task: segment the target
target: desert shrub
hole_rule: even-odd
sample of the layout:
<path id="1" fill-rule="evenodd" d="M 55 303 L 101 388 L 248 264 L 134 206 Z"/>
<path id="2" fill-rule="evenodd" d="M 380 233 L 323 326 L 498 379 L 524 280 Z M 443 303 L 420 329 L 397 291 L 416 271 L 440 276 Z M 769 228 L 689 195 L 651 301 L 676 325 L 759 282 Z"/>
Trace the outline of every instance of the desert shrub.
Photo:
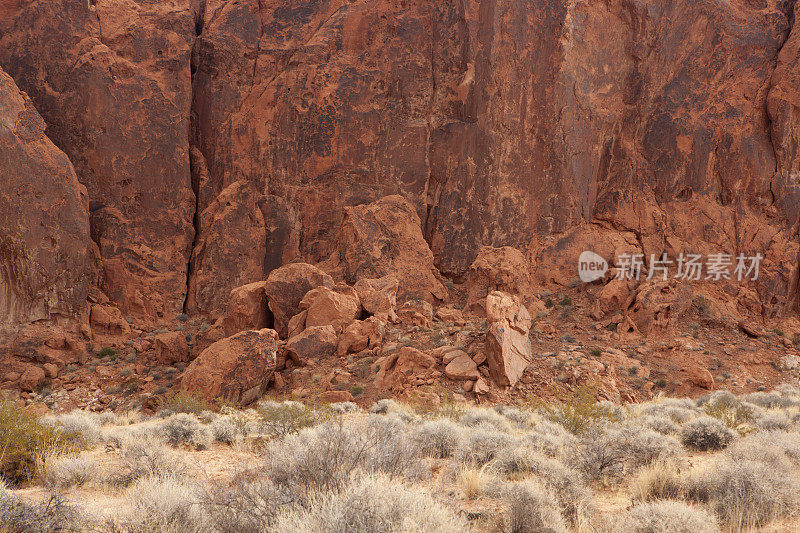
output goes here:
<path id="1" fill-rule="evenodd" d="M 703 508 L 695 506 L 691 506 L 684 502 L 678 501 L 663 500 L 638 504 L 626 512 L 617 523 L 614 530 L 620 533 L 716 533 L 719 529 L 715 517 Z"/>
<path id="2" fill-rule="evenodd" d="M 341 492 L 324 495 L 309 508 L 288 513 L 279 519 L 274 531 L 295 533 L 304 532 L 338 533 L 361 532 L 419 532 L 430 531 L 459 533 L 468 529 L 468 525 L 454 513 L 435 501 L 430 494 L 416 487 L 409 487 L 382 476 L 365 476 L 347 485 Z"/>
<path id="3" fill-rule="evenodd" d="M 329 418 L 329 410 L 321 406 L 317 407 L 311 406 L 295 401 L 278 402 L 268 401 L 260 401 L 256 409 L 259 416 L 260 430 L 268 435 L 279 437 L 298 432 L 304 428 L 313 426 Z"/>
<path id="4" fill-rule="evenodd" d="M 152 437 L 126 439 L 122 444 L 121 460 L 117 471 L 113 473 L 108 481 L 113 485 L 122 486 L 128 486 L 141 478 L 162 478 L 179 476 L 185 469 L 185 465 L 181 455 L 175 452 L 165 445 L 162 441 Z"/>
<path id="5" fill-rule="evenodd" d="M 709 416 L 705 416 L 694 419 L 688 422 L 682 427 L 680 437 L 683 444 L 688 447 L 702 451 L 722 449 L 728 446 L 736 437 L 736 433 L 720 420 Z"/>
<path id="6" fill-rule="evenodd" d="M 463 495 L 467 499 L 473 499 L 481 496 L 489 491 L 495 492 L 496 486 L 498 479 L 493 470 L 488 468 L 488 464 L 480 467 L 472 467 L 468 465 L 461 465 L 456 474 L 456 483 L 461 488 Z"/>
<path id="7" fill-rule="evenodd" d="M 168 417 L 160 424 L 159 429 L 164 436 L 168 444 L 175 446 L 184 444 L 189 445 L 197 449 L 203 449 L 207 448 L 210 442 L 211 436 L 207 428 L 200 423 L 194 416 L 186 413 L 178 413 Z"/>
<path id="8" fill-rule="evenodd" d="M 737 441 L 726 450 L 726 454 L 733 460 L 754 460 L 773 465 L 773 467 L 784 468 L 789 464 L 800 467 L 800 434 L 796 432 L 777 431 L 763 431 L 755 433 Z"/>
<path id="9" fill-rule="evenodd" d="M 778 411 L 766 411 L 756 418 L 755 424 L 759 429 L 766 430 L 784 430 L 789 429 L 792 425 L 792 421 L 786 413 Z"/>
<path id="10" fill-rule="evenodd" d="M 95 475 L 97 466 L 96 461 L 84 456 L 66 455 L 64 456 L 57 456 L 47 459 L 44 466 L 44 478 L 47 485 L 61 489 L 81 486 L 93 479 Z"/>
<path id="11" fill-rule="evenodd" d="M 146 533 L 200 533 L 208 530 L 207 520 L 198 501 L 196 489 L 178 478 L 166 477 L 162 478 L 145 478 L 138 481 L 128 489 L 126 495 L 130 505 L 130 510 L 118 519 L 108 524 L 108 529 L 115 532 Z"/>
<path id="12" fill-rule="evenodd" d="M 82 519 L 79 513 L 58 493 L 46 493 L 38 502 L 30 502 L 23 500 L 8 492 L 0 490 L 0 530 L 4 533 L 51 533 L 69 531 L 78 531 L 82 526 Z"/>
<path id="13" fill-rule="evenodd" d="M 561 425 L 545 420 L 538 420 L 526 434 L 524 438 L 528 444 L 540 450 L 547 455 L 551 457 L 560 457 L 568 450 L 577 444 L 578 440 L 573 434 L 569 432 Z"/>
<path id="14" fill-rule="evenodd" d="M 78 435 L 84 441 L 86 445 L 92 446 L 100 442 L 102 435 L 98 418 L 92 413 L 80 410 L 74 410 L 69 413 L 56 417 L 46 417 L 43 421 L 56 427 L 60 427 L 65 434 Z"/>
<path id="15" fill-rule="evenodd" d="M 344 486 L 352 473 L 358 470 L 369 472 L 381 472 L 391 475 L 413 475 L 421 470 L 420 451 L 411 438 L 405 424 L 397 417 L 372 416 L 365 420 L 345 425 L 341 420 L 330 421 L 270 443 L 266 451 L 266 468 L 271 479 L 282 488 L 288 488 L 298 492 L 298 498 L 305 498 L 320 490 L 339 490 Z"/>
<path id="16" fill-rule="evenodd" d="M 663 435 L 677 435 L 680 431 L 680 426 L 669 417 L 661 416 L 645 415 L 637 419 L 637 422 L 644 427 L 651 429 Z"/>
<path id="17" fill-rule="evenodd" d="M 798 405 L 797 399 L 778 393 L 780 392 L 754 392 L 743 396 L 742 395 L 742 400 L 758 406 L 765 409 L 788 408 Z"/>
<path id="18" fill-rule="evenodd" d="M 687 493 L 692 500 L 709 504 L 719 517 L 733 529 L 737 530 L 760 527 L 775 519 L 793 515 L 800 504 L 800 486 L 795 478 L 758 461 L 722 459 L 718 460 L 703 472 L 694 473 L 687 482 Z"/>
<path id="19" fill-rule="evenodd" d="M 214 419 L 210 425 L 210 430 L 215 441 L 230 445 L 235 443 L 242 433 L 242 426 L 231 416 L 222 416 Z"/>
<path id="20" fill-rule="evenodd" d="M 430 456 L 438 458 L 444 458 L 451 457 L 456 451 L 462 438 L 463 430 L 458 424 L 446 418 L 427 421 L 414 430 L 414 438 L 418 443 L 421 449 Z"/>
<path id="21" fill-rule="evenodd" d="M 74 452 L 82 447 L 80 435 L 67 433 L 62 429 L 42 423 L 39 418 L 10 401 L 0 400 L 0 476 L 12 481 L 18 481 L 29 479 L 34 475 L 36 465 L 43 463 L 45 458 L 65 453 Z"/>
<path id="22" fill-rule="evenodd" d="M 578 467 L 592 479 L 611 478 L 618 478 L 634 469 L 638 468 L 659 459 L 678 456 L 682 451 L 680 444 L 675 438 L 663 435 L 647 428 L 639 428 L 633 424 L 624 426 L 611 426 L 599 435 L 587 436 L 582 439 L 578 456 L 575 460 Z"/>
<path id="23" fill-rule="evenodd" d="M 457 460 L 473 465 L 483 465 L 492 460 L 501 449 L 507 446 L 512 442 L 512 438 L 506 433 L 497 429 L 493 426 L 484 424 L 476 427 L 467 432 L 466 437 L 461 443 L 456 454 Z"/>
<path id="24" fill-rule="evenodd" d="M 341 414 L 356 413 L 361 411 L 360 407 L 356 403 L 347 401 L 349 402 L 341 402 L 330 404 L 330 410 L 337 414 Z"/>
<path id="25" fill-rule="evenodd" d="M 596 390 L 590 387 L 579 387 L 572 394 L 561 399 L 559 404 L 545 408 L 544 414 L 550 420 L 563 426 L 572 434 L 579 435 L 587 433 L 609 422 L 616 422 L 620 420 L 618 413 L 607 405 L 596 400 Z"/>
<path id="26" fill-rule="evenodd" d="M 379 415 L 395 414 L 405 421 L 408 422 L 412 420 L 413 416 L 397 402 L 391 399 L 380 399 L 369 410 L 369 414 L 381 414 Z"/>
<path id="27" fill-rule="evenodd" d="M 468 427 L 475 427 L 481 425 L 492 426 L 498 430 L 506 432 L 510 432 L 512 428 L 508 419 L 493 409 L 483 408 L 471 408 L 460 417 L 459 422 Z"/>
<path id="28" fill-rule="evenodd" d="M 682 499 L 684 492 L 684 481 L 677 466 L 672 460 L 658 460 L 639 470 L 631 484 L 632 500 L 640 502 L 645 502 L 659 500 Z"/>
<path id="29" fill-rule="evenodd" d="M 277 485 L 270 480 L 263 469 L 246 469 L 235 474 L 229 483 L 214 483 L 201 496 L 201 504 L 215 529 L 221 533 L 258 533 L 271 529 L 280 513 L 290 510 L 295 501 L 294 495 L 288 490 Z"/>
<path id="30" fill-rule="evenodd" d="M 567 533 L 567 527 L 562 517 L 558 503 L 555 498 L 542 484 L 535 480 L 529 479 L 509 484 L 504 491 L 503 498 L 507 508 L 505 531 L 509 533 Z"/>
<path id="31" fill-rule="evenodd" d="M 213 404 L 204 398 L 195 394 L 185 391 L 176 391 L 161 398 L 158 403 L 158 409 L 169 415 L 176 413 L 185 413 L 198 415 L 204 411 L 208 411 L 213 410 Z"/>
<path id="32" fill-rule="evenodd" d="M 670 399 L 646 405 L 641 409 L 641 413 L 646 416 L 649 416 L 661 419 L 666 419 L 676 423 L 682 423 L 687 421 L 694 416 L 695 412 L 694 404 L 688 405 L 682 402 L 668 401 L 675 399 Z"/>
<path id="33" fill-rule="evenodd" d="M 496 457 L 489 465 L 494 469 L 505 476 L 520 477 L 536 476 L 557 499 L 564 517 L 574 523 L 585 513 L 590 501 L 590 491 L 578 472 L 554 459 L 545 456 L 528 446 L 521 446 L 509 446 L 502 449 L 497 453 Z"/>
<path id="34" fill-rule="evenodd" d="M 723 422 L 728 428 L 736 430 L 753 421 L 754 417 L 754 411 L 753 407 L 744 403 L 726 390 L 713 393 L 703 400 L 701 404 L 704 411 L 708 416 L 715 418 Z"/>
<path id="35" fill-rule="evenodd" d="M 519 426 L 525 426 L 532 422 L 532 414 L 527 411 L 513 407 L 501 405 L 496 405 L 494 410 Z"/>

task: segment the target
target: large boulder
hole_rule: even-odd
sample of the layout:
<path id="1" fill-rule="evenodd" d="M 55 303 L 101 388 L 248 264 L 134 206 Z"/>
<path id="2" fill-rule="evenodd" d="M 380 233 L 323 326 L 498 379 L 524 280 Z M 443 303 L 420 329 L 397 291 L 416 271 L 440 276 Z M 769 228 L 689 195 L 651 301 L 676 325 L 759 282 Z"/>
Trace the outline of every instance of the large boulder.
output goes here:
<path id="1" fill-rule="evenodd" d="M 153 339 L 153 344 L 156 354 L 156 359 L 159 364 L 170 366 L 177 362 L 188 362 L 189 348 L 184 333 L 177 331 L 173 332 L 167 332 L 156 335 Z"/>
<path id="2" fill-rule="evenodd" d="M 227 297 L 235 287 L 262 280 L 264 276 L 264 257 L 266 253 L 266 236 L 265 223 L 258 205 L 259 194 L 252 183 L 237 181 L 222 190 L 212 203 L 200 214 L 199 226 L 202 230 L 194 246 L 191 261 L 186 310 L 191 313 L 198 313 L 218 317 L 223 311 Z"/>
<path id="3" fill-rule="evenodd" d="M 486 309 L 489 325 L 485 341 L 485 353 L 490 374 L 496 384 L 503 387 L 513 387 L 521 377 L 531 360 L 531 344 L 528 336 L 531 324 L 531 318 L 527 310 L 517 297 L 496 291 L 489 294 L 486 299 Z"/>
<path id="4" fill-rule="evenodd" d="M 382 343 L 385 333 L 386 325 L 382 320 L 375 316 L 363 320 L 358 320 L 353 322 L 345 328 L 338 340 L 337 350 L 337 354 L 341 356 L 362 351 L 368 348 L 376 348 Z"/>
<path id="5" fill-rule="evenodd" d="M 33 321 L 56 322 L 86 318 L 86 302 L 91 276 L 88 201 L 85 188 L 79 183 L 71 162 L 45 135 L 46 125 L 27 95 L 19 90 L 10 76 L 0 69 L 0 175 L 2 179 L 0 190 L 0 332 Z"/>
<path id="6" fill-rule="evenodd" d="M 181 390 L 193 392 L 209 400 L 221 398 L 243 405 L 249 404 L 259 398 L 265 391 L 275 371 L 279 341 L 278 333 L 270 329 L 244 331 L 214 343 L 203 351 L 185 370 L 180 381 Z"/>
<path id="7" fill-rule="evenodd" d="M 360 317 L 361 307 L 357 296 L 354 291 L 338 291 L 324 286 L 313 289 L 306 294 L 300 304 L 300 308 L 306 311 L 305 324 L 306 328 L 317 326 L 332 325 L 337 333 L 352 322 Z"/>
<path id="8" fill-rule="evenodd" d="M 357 281 L 353 287 L 358 295 L 362 306 L 366 312 L 383 320 L 383 321 L 394 322 L 397 320 L 396 310 L 397 306 L 397 294 L 399 286 L 399 281 L 394 275 L 389 275 L 378 279 L 372 279 L 364 278 Z"/>
<path id="9" fill-rule="evenodd" d="M 520 251 L 512 247 L 507 246 L 498 248 L 492 247 L 482 247 L 470 268 L 467 276 L 468 290 L 468 297 L 467 306 L 472 312 L 485 313 L 485 300 L 488 294 L 493 291 L 501 291 L 514 295 L 518 295 L 523 299 L 532 296 L 533 292 L 529 267 L 529 262 Z"/>
<path id="10" fill-rule="evenodd" d="M 350 284 L 362 279 L 381 278 L 390 274 L 399 280 L 398 298 L 402 301 L 413 298 L 429 301 L 444 300 L 447 296 L 447 290 L 439 280 L 432 253 L 421 232 L 421 222 L 412 205 L 401 196 L 395 195 L 385 197 L 371 203 L 346 208 L 339 240 L 338 257 L 345 277 Z"/>
<path id="11" fill-rule="evenodd" d="M 230 336 L 237 332 L 245 330 L 258 330 L 268 327 L 273 317 L 268 309 L 266 289 L 266 281 L 259 281 L 234 288 L 230 292 L 224 316 L 221 323 L 225 336 Z"/>
<path id="12" fill-rule="evenodd" d="M 441 376 L 440 372 L 436 370 L 436 359 L 422 351 L 411 347 L 402 347 L 396 351 L 379 359 L 375 363 L 379 367 L 376 377 L 375 382 L 378 387 L 384 388 L 396 393 L 400 393 L 410 385 L 431 379 L 435 379 Z"/>
<path id="13" fill-rule="evenodd" d="M 326 358 L 334 355 L 337 345 L 337 337 L 335 328 L 331 325 L 309 327 L 299 334 L 292 337 L 286 342 L 285 348 L 287 356 L 297 363 L 302 364 L 309 360 L 317 360 Z"/>
<path id="14" fill-rule="evenodd" d="M 318 268 L 307 263 L 290 263 L 272 271 L 267 278 L 265 287 L 269 308 L 273 315 L 275 329 L 284 339 L 288 332 L 289 320 L 301 311 L 300 304 L 307 292 L 316 287 L 326 287 L 331 288 L 335 285 L 333 279 L 327 274 Z"/>

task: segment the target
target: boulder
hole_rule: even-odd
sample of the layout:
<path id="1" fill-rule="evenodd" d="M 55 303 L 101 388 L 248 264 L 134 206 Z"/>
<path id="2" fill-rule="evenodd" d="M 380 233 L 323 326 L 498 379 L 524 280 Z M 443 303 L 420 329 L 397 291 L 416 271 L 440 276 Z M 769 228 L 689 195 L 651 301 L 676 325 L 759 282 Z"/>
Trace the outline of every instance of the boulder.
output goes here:
<path id="1" fill-rule="evenodd" d="M 694 364 L 687 367 L 687 372 L 689 380 L 695 386 L 710 390 L 714 388 L 715 381 L 710 371 L 702 366 Z"/>
<path id="2" fill-rule="evenodd" d="M 318 287 L 309 291 L 300 302 L 300 308 L 306 310 L 305 328 L 317 326 L 332 325 L 337 333 L 361 316 L 361 305 L 355 292 L 348 294 L 326 287 Z"/>
<path id="3" fill-rule="evenodd" d="M 447 290 L 439 280 L 438 271 L 434 265 L 434 257 L 421 231 L 422 224 L 413 206 L 400 195 L 391 195 L 368 204 L 345 208 L 338 243 L 338 266 L 342 268 L 346 280 L 352 284 L 362 279 L 373 279 L 391 275 L 399 281 L 397 297 L 402 301 L 415 298 L 433 302 L 447 298 Z"/>
<path id="4" fill-rule="evenodd" d="M 268 327 L 272 317 L 267 305 L 266 281 L 258 281 L 234 288 L 230 292 L 224 316 L 222 318 L 222 326 L 225 336 L 230 336 L 240 331 L 247 330 L 259 330 Z"/>
<path id="5" fill-rule="evenodd" d="M 631 318 L 635 322 L 639 332 L 646 335 L 652 331 L 664 331 L 672 327 L 677 319 L 685 315 L 692 305 L 693 291 L 691 284 L 676 280 L 666 281 L 645 281 L 640 284 L 630 313 Z"/>
<path id="6" fill-rule="evenodd" d="M 38 366 L 34 365 L 29 365 L 23 372 L 19 379 L 18 385 L 21 390 L 30 392 L 35 390 L 43 384 L 46 378 L 46 375 L 44 370 Z"/>
<path id="7" fill-rule="evenodd" d="M 386 322 L 396 322 L 397 293 L 399 285 L 398 279 L 394 275 L 390 275 L 377 279 L 361 279 L 357 281 L 353 287 L 358 295 L 362 306 L 366 312 L 381 319 Z"/>
<path id="8" fill-rule="evenodd" d="M 222 398 L 243 405 L 253 402 L 263 394 L 273 376 L 275 370 L 279 340 L 278 333 L 270 329 L 244 331 L 216 342 L 207 348 L 187 367 L 180 380 L 180 390 L 193 392 L 207 399 Z"/>
<path id="9" fill-rule="evenodd" d="M 375 348 L 381 345 L 385 334 L 385 322 L 374 316 L 364 320 L 358 320 L 353 322 L 344 329 L 338 341 L 337 352 L 338 356 L 343 356 L 349 353 L 357 353 L 368 348 Z"/>
<path id="10" fill-rule="evenodd" d="M 323 401 L 329 403 L 352 402 L 354 398 L 349 391 L 331 390 L 330 391 L 326 391 L 320 394 L 319 398 Z"/>
<path id="11" fill-rule="evenodd" d="M 436 360 L 431 356 L 417 349 L 410 347 L 404 347 L 378 360 L 375 364 L 379 367 L 375 382 L 378 387 L 385 388 L 397 393 L 406 388 L 413 380 L 419 379 L 437 378 L 442 374 L 436 370 Z"/>
<path id="12" fill-rule="evenodd" d="M 595 296 L 595 301 L 592 313 L 593 317 L 598 320 L 610 313 L 615 312 L 624 312 L 630 302 L 631 293 L 628 280 L 612 279 L 601 288 Z"/>
<path id="13" fill-rule="evenodd" d="M 465 324 L 466 322 L 461 311 L 450 307 L 441 307 L 435 311 L 435 318 L 441 322 L 460 326 Z"/>
<path id="14" fill-rule="evenodd" d="M 156 335 L 153 339 L 153 344 L 156 354 L 156 360 L 160 364 L 169 366 L 177 362 L 187 362 L 189 359 L 189 348 L 184 333 L 177 331 L 173 332 L 167 332 Z"/>
<path id="15" fill-rule="evenodd" d="M 287 337 L 289 320 L 301 311 L 300 304 L 307 292 L 317 287 L 324 287 L 331 288 L 335 285 L 333 279 L 327 274 L 318 268 L 307 263 L 292 263 L 278 268 L 272 271 L 267 278 L 265 286 L 269 308 L 273 314 L 275 331 L 276 329 L 283 339 Z"/>
<path id="16" fill-rule="evenodd" d="M 433 312 L 433 307 L 429 302 L 418 299 L 405 301 L 398 311 L 398 319 L 404 326 L 416 326 L 426 328 L 430 328 L 432 324 Z"/>
<path id="17" fill-rule="evenodd" d="M 489 294 L 486 299 L 486 312 L 490 323 L 485 340 L 485 353 L 490 375 L 497 385 L 504 387 L 513 387 L 525 371 L 531 359 L 531 344 L 528 335 L 531 323 L 531 319 L 525 306 L 520 302 L 518 297 L 496 291 Z"/>
<path id="18" fill-rule="evenodd" d="M 95 334 L 112 335 L 121 335 L 129 332 L 130 326 L 118 308 L 110 305 L 94 304 L 91 307 L 90 318 L 90 322 L 92 329 Z"/>
<path id="19" fill-rule="evenodd" d="M 488 384 L 483 377 L 479 377 L 475 382 L 471 390 L 477 395 L 481 395 L 488 394 L 490 389 Z"/>
<path id="20" fill-rule="evenodd" d="M 309 360 L 317 360 L 333 356 L 336 350 L 337 342 L 337 336 L 333 326 L 329 325 L 323 326 L 313 326 L 306 329 L 302 332 L 290 338 L 286 343 L 285 348 L 287 356 L 299 364 Z"/>
<path id="21" fill-rule="evenodd" d="M 471 357 L 464 353 L 450 361 L 445 368 L 444 372 L 447 377 L 454 380 L 477 380 L 480 376 L 477 365 Z"/>
<path id="22" fill-rule="evenodd" d="M 308 312 L 307 310 L 302 310 L 301 312 L 291 318 L 287 326 L 287 338 L 290 338 L 300 333 L 305 329 L 306 325 L 306 319 Z"/>
<path id="23" fill-rule="evenodd" d="M 488 246 L 481 248 L 469 269 L 467 276 L 468 295 L 467 306 L 474 313 L 483 314 L 485 307 L 485 300 L 488 294 L 493 291 L 500 291 L 519 296 L 523 299 L 533 296 L 533 292 L 529 267 L 529 262 L 520 251 L 515 248 L 508 246 L 498 248 Z"/>

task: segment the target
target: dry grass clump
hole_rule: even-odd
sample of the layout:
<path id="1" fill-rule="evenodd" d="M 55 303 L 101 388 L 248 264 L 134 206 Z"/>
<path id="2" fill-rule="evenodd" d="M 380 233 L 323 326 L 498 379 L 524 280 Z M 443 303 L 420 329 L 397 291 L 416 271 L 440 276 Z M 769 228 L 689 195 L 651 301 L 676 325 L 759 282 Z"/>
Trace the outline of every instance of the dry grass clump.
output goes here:
<path id="1" fill-rule="evenodd" d="M 512 483 L 505 487 L 503 497 L 506 507 L 506 517 L 504 530 L 508 533 L 564 533 L 568 531 L 566 524 L 561 514 L 559 505 L 554 495 L 543 486 L 538 480 L 527 479 L 519 482 Z"/>
<path id="2" fill-rule="evenodd" d="M 152 437 L 128 438 L 123 442 L 117 471 L 113 473 L 107 481 L 112 485 L 126 487 L 138 480 L 145 478 L 159 478 L 176 477 L 182 474 L 186 468 L 182 455 L 172 450 L 159 439 Z"/>
<path id="3" fill-rule="evenodd" d="M 82 486 L 95 478 L 97 471 L 97 465 L 96 461 L 88 457 L 80 455 L 66 455 L 64 456 L 57 456 L 47 459 L 44 464 L 44 480 L 47 485 L 56 488 L 63 489 Z"/>
<path id="4" fill-rule="evenodd" d="M 213 410 L 213 404 L 204 398 L 192 393 L 184 391 L 176 391 L 162 398 L 158 405 L 159 411 L 158 416 L 165 417 L 177 413 L 185 413 L 199 415 L 203 412 Z"/>
<path id="5" fill-rule="evenodd" d="M 178 413 L 168 417 L 160 424 L 159 429 L 169 444 L 173 446 L 184 445 L 188 445 L 199 450 L 205 449 L 209 446 L 211 439 L 211 434 L 206 426 L 202 425 L 194 416 L 186 413 Z"/>
<path id="6" fill-rule="evenodd" d="M 781 411 L 766 411 L 758 415 L 755 421 L 755 426 L 762 430 L 787 430 L 791 427 L 793 423 L 790 417 L 785 413 Z"/>
<path id="7" fill-rule="evenodd" d="M 717 419 L 724 423 L 728 428 L 744 433 L 747 431 L 749 424 L 753 421 L 756 416 L 758 408 L 754 405 L 743 402 L 728 391 L 717 391 L 698 400 L 698 404 L 702 407 L 704 412 L 709 416 Z"/>
<path id="8" fill-rule="evenodd" d="M 499 481 L 494 471 L 486 465 L 477 468 L 466 465 L 461 465 L 456 476 L 456 482 L 460 489 L 464 498 L 471 500 L 482 496 L 490 491 L 494 492 Z"/>
<path id="9" fill-rule="evenodd" d="M 636 420 L 636 423 L 653 430 L 663 435 L 678 435 L 680 431 L 680 425 L 670 418 L 665 416 L 644 415 Z"/>
<path id="10" fill-rule="evenodd" d="M 722 457 L 702 471 L 692 472 L 687 481 L 687 494 L 691 500 L 708 504 L 727 525 L 736 531 L 763 526 L 774 520 L 794 516 L 800 507 L 800 486 L 796 478 L 759 461 L 736 459 Z"/>
<path id="11" fill-rule="evenodd" d="M 519 408 L 502 405 L 496 405 L 494 410 L 515 424 L 520 427 L 524 427 L 530 424 L 533 420 L 533 416 L 531 412 Z"/>
<path id="12" fill-rule="evenodd" d="M 561 425 L 545 420 L 537 420 L 528 432 L 523 436 L 527 444 L 539 450 L 543 453 L 549 456 L 558 458 L 562 457 L 572 448 L 579 443 L 577 437 L 570 433 Z"/>
<path id="13" fill-rule="evenodd" d="M 405 422 L 409 422 L 413 421 L 415 417 L 409 409 L 392 399 L 380 399 L 369 410 L 369 414 L 387 415 L 392 414 L 398 416 Z"/>
<path id="14" fill-rule="evenodd" d="M 199 533 L 209 531 L 207 518 L 198 500 L 196 488 L 179 478 L 167 477 L 163 478 L 146 478 L 138 481 L 128 489 L 126 496 L 130 504 L 130 509 L 120 517 L 106 523 L 106 530 L 112 533 Z"/>
<path id="15" fill-rule="evenodd" d="M 330 410 L 322 406 L 311 406 L 295 401 L 276 402 L 272 401 L 260 401 L 256 408 L 259 418 L 259 430 L 268 435 L 278 437 L 296 433 L 302 429 L 314 426 L 330 418 Z"/>
<path id="16" fill-rule="evenodd" d="M 782 468 L 788 468 L 788 464 L 800 468 L 800 433 L 780 431 L 760 431 L 750 435 L 736 442 L 726 450 L 726 454 L 734 460 L 756 460 Z"/>
<path id="17" fill-rule="evenodd" d="M 348 414 L 361 412 L 361 408 L 357 404 L 353 402 L 348 401 L 346 402 L 339 402 L 330 404 L 330 408 L 334 413 L 339 414 Z"/>
<path id="18" fill-rule="evenodd" d="M 331 421 L 283 438 L 270 444 L 266 451 L 266 469 L 271 479 L 281 487 L 296 491 L 300 499 L 307 498 L 315 491 L 340 490 L 354 471 L 361 471 L 375 473 L 380 472 L 395 476 L 414 476 L 423 470 L 424 464 L 420 457 L 421 451 L 410 435 L 409 428 L 396 416 L 371 416 L 364 420 L 346 424 L 339 420 Z"/>
<path id="19" fill-rule="evenodd" d="M 339 492 L 325 494 L 316 498 L 311 506 L 288 513 L 280 517 L 273 531 L 299 533 L 336 533 L 371 532 L 392 533 L 421 532 L 460 533 L 468 530 L 468 525 L 460 518 L 440 504 L 428 493 L 416 487 L 410 487 L 384 476 L 368 475 L 359 478 L 350 483 Z"/>
<path id="20" fill-rule="evenodd" d="M 456 453 L 457 460 L 470 465 L 479 466 L 483 465 L 494 459 L 498 452 L 505 447 L 510 445 L 513 440 L 511 436 L 492 425 L 484 424 L 472 428 L 467 432 Z"/>
<path id="21" fill-rule="evenodd" d="M 97 444 L 102 440 L 103 434 L 102 435 L 101 425 L 107 425 L 114 422 L 108 415 L 98 415 L 90 412 L 79 410 L 74 410 L 69 413 L 58 416 L 53 416 L 45 417 L 43 421 L 55 427 L 60 427 L 65 434 L 79 435 L 87 446 L 92 446 Z"/>
<path id="22" fill-rule="evenodd" d="M 678 501 L 663 500 L 651 502 L 641 503 L 628 510 L 615 524 L 614 531 L 620 533 L 717 533 L 719 529 L 715 517 L 703 508 L 696 506 L 691 506 L 684 502 Z"/>
<path id="23" fill-rule="evenodd" d="M 47 533 L 80 531 L 83 524 L 82 516 L 58 493 L 47 493 L 39 501 L 31 503 L 21 499 L 4 490 L 0 490 L 0 530 L 4 533 Z"/>
<path id="24" fill-rule="evenodd" d="M 737 434 L 719 419 L 708 416 L 702 416 L 690 421 L 683 425 L 680 436 L 682 443 L 686 446 L 700 451 L 717 450 L 725 448 L 736 438 Z"/>
<path id="25" fill-rule="evenodd" d="M 631 483 L 631 495 L 634 502 L 646 502 L 660 500 L 673 500 L 683 499 L 685 492 L 684 479 L 677 464 L 672 460 L 658 460 L 640 469 Z"/>
<path id="26" fill-rule="evenodd" d="M 697 414 L 697 408 L 695 404 L 691 399 L 665 398 L 660 398 L 639 408 L 643 416 L 651 416 L 656 418 L 667 419 L 679 424 L 687 421 Z"/>
<path id="27" fill-rule="evenodd" d="M 464 432 L 463 428 L 451 420 L 446 418 L 427 421 L 415 429 L 413 434 L 416 441 L 422 450 L 430 456 L 437 458 L 447 458 L 453 456 L 456 452 L 463 437 Z"/>

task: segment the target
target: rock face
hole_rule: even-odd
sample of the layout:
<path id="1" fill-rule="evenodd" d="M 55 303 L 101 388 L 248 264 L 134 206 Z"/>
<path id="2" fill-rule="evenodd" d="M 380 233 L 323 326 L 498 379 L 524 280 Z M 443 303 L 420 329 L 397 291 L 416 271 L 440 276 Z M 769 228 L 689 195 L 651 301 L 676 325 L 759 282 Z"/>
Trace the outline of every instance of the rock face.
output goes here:
<path id="1" fill-rule="evenodd" d="M 85 188 L 80 185 L 69 159 L 45 135 L 45 124 L 28 97 L 16 87 L 12 78 L 0 69 L 0 175 L 2 179 L 0 190 L 0 303 L 0 332 L 32 321 L 63 322 L 87 316 L 87 297 L 91 276 L 89 240 L 88 207 Z"/>
<path id="2" fill-rule="evenodd" d="M 181 389 L 196 393 L 208 399 L 221 398 L 242 404 L 248 404 L 260 397 L 266 389 L 275 370 L 278 346 L 278 335 L 273 329 L 263 329 L 258 331 L 252 330 L 244 331 L 216 342 L 203 351 L 186 369 L 181 378 L 180 384 Z"/>
<path id="3" fill-rule="evenodd" d="M 485 353 L 490 374 L 496 384 L 503 387 L 513 387 L 522 375 L 530 362 L 531 354 L 531 344 L 528 335 L 531 324 L 531 318 L 525 306 L 521 304 L 519 298 L 495 290 L 486 297 L 486 309 L 489 328 L 486 334 Z"/>
<path id="4" fill-rule="evenodd" d="M 480 250 L 475 260 L 471 265 L 468 274 L 468 280 L 469 292 L 467 306 L 475 312 L 485 313 L 485 300 L 488 294 L 493 291 L 501 291 L 524 298 L 531 296 L 532 290 L 529 262 L 519 250 L 507 246 L 498 248 L 485 247 Z"/>
<path id="5" fill-rule="evenodd" d="M 182 311 L 186 290 L 186 274 L 193 236 L 192 218 L 195 206 L 189 163 L 189 121 L 191 97 L 190 52 L 195 29 L 188 2 L 123 2 L 116 0 L 64 3 L 54 0 L 35 3 L 5 2 L 0 10 L 0 64 L 30 96 L 47 125 L 47 136 L 72 160 L 79 180 L 88 190 L 92 239 L 98 244 L 102 264 L 100 286 L 126 315 L 173 316 Z M 73 217 L 69 224 L 85 223 L 83 217 Z"/>
<path id="6" fill-rule="evenodd" d="M 337 333 L 360 316 L 361 308 L 357 295 L 349 288 L 352 293 L 341 292 L 324 286 L 312 289 L 305 295 L 300 303 L 300 308 L 306 311 L 305 328 L 310 327 L 332 325 Z"/>

